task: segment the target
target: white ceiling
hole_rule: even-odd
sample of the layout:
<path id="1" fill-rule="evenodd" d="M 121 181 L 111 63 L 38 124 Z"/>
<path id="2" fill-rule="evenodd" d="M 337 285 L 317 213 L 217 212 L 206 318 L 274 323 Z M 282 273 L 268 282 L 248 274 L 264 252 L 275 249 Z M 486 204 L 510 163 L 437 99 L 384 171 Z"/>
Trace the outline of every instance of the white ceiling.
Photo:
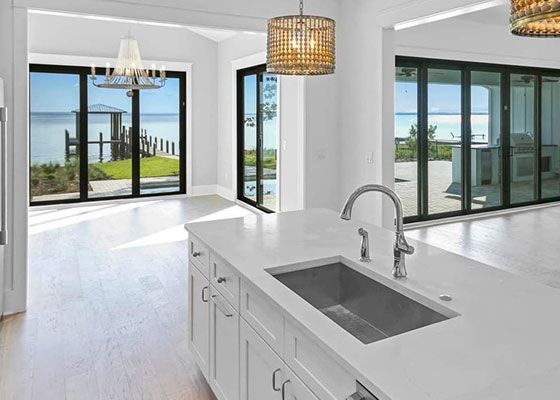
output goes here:
<path id="1" fill-rule="evenodd" d="M 502 5 L 475 12 L 467 14 L 462 15 L 457 18 L 461 19 L 479 23 L 499 25 L 505 26 L 509 25 L 509 16 L 510 10 L 508 4 Z"/>

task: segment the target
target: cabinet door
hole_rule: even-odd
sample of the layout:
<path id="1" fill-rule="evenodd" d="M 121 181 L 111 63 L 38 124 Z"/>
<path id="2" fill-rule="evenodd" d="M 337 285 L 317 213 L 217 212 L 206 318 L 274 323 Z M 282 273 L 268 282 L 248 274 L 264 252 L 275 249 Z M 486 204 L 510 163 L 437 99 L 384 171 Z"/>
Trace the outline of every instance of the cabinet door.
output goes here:
<path id="1" fill-rule="evenodd" d="M 209 301 L 210 297 L 209 286 L 208 280 L 191 264 L 189 264 L 189 291 L 188 295 L 189 301 L 188 307 L 189 315 L 188 322 L 189 336 L 189 348 L 195 360 L 206 378 L 208 379 L 209 367 L 209 343 L 210 321 L 209 317 L 210 313 L 210 305 Z"/>
<path id="2" fill-rule="evenodd" d="M 210 291 L 211 306 L 210 317 L 210 376 L 209 383 L 215 394 L 219 400 L 239 400 L 239 314 L 223 297 L 212 285 Z"/>
<path id="3" fill-rule="evenodd" d="M 286 366 L 286 379 L 283 385 L 282 392 L 283 400 L 319 400 L 304 383 L 297 377 L 293 371 Z"/>
<path id="4" fill-rule="evenodd" d="M 282 361 L 276 354 L 256 332 L 241 318 L 240 340 L 241 356 L 241 400 L 282 400 L 281 391 L 282 384 L 285 380 L 284 365 Z"/>

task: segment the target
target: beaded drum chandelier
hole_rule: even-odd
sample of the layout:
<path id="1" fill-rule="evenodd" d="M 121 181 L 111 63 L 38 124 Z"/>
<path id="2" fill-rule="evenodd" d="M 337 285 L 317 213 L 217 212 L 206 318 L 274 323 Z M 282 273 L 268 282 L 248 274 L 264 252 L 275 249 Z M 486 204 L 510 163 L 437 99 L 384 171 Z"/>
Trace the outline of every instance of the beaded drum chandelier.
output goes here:
<path id="1" fill-rule="evenodd" d="M 303 15 L 303 0 L 299 0 L 300 11 L 299 15 L 292 15 L 273 18 L 268 21 L 267 66 L 267 72 L 282 75 L 322 75 L 335 73 L 335 20 L 319 16 Z"/>
<path id="2" fill-rule="evenodd" d="M 538 37 L 560 37 L 560 0 L 511 0 L 511 9 L 510 28 L 512 33 L 519 36 Z"/>

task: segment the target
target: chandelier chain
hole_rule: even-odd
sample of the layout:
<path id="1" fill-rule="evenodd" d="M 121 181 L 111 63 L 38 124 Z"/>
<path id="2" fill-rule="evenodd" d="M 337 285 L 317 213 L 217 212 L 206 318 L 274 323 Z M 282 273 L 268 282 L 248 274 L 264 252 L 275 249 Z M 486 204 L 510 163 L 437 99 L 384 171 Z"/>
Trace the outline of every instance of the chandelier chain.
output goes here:
<path id="1" fill-rule="evenodd" d="M 304 7 L 303 0 L 300 0 L 299 3 L 299 11 L 301 16 L 303 16 L 304 11 Z"/>

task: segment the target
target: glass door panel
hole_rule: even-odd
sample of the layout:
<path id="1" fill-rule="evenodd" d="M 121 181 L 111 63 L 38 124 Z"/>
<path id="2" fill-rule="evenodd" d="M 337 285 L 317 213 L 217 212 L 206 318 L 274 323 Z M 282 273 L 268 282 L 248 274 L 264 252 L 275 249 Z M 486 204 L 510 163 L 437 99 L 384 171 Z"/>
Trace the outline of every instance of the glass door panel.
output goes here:
<path id="1" fill-rule="evenodd" d="M 244 77 L 243 94 L 243 155 L 242 160 L 243 170 L 242 183 L 241 181 L 243 197 L 256 203 L 257 199 L 257 119 L 257 74 L 253 74 Z"/>
<path id="2" fill-rule="evenodd" d="M 397 67 L 395 81 L 395 190 L 402 200 L 405 218 L 418 215 L 418 69 L 408 67 Z"/>
<path id="3" fill-rule="evenodd" d="M 132 195 L 132 139 L 131 98 L 127 96 L 127 89 L 106 89 L 95 87 L 88 75 L 88 198 L 118 197 Z"/>
<path id="4" fill-rule="evenodd" d="M 515 204 L 530 202 L 536 200 L 536 177 L 537 173 L 536 162 L 536 144 L 535 113 L 536 79 L 535 75 L 519 74 L 510 74 L 510 154 L 510 203 Z"/>
<path id="5" fill-rule="evenodd" d="M 462 86 L 461 71 L 457 70 L 437 69 L 428 68 L 428 100 L 427 131 L 428 155 L 428 214 L 436 214 L 458 211 L 462 210 Z"/>
<path id="6" fill-rule="evenodd" d="M 541 115 L 542 119 L 541 126 L 541 165 L 542 199 L 548 199 L 556 197 L 560 197 L 560 115 L 559 111 L 560 105 L 560 76 L 555 77 L 549 76 L 543 76 L 542 81 L 542 103 Z"/>
<path id="7" fill-rule="evenodd" d="M 140 138 L 139 142 L 140 158 L 140 194 L 180 192 L 180 134 L 181 130 L 180 117 L 181 100 L 180 89 L 181 79 L 168 77 L 166 84 L 163 88 L 156 90 L 145 90 L 140 92 Z"/>
<path id="8" fill-rule="evenodd" d="M 502 174 L 501 121 L 502 106 L 501 95 L 501 72 L 472 71 L 471 76 L 471 189 L 472 196 L 471 209 L 478 209 L 501 206 L 502 202 Z"/>
<path id="9" fill-rule="evenodd" d="M 79 117 L 80 93 L 80 74 L 30 72 L 30 194 L 32 202 L 61 201 L 80 198 L 79 149 Z"/>
<path id="10" fill-rule="evenodd" d="M 278 150 L 278 117 L 277 113 L 278 105 L 278 80 L 276 76 L 264 72 L 261 76 L 261 81 L 259 93 L 260 121 L 261 142 L 260 149 L 259 175 L 261 178 L 259 184 L 259 189 L 261 193 L 258 201 L 260 205 L 269 210 L 273 211 L 277 211 L 277 197 L 278 189 L 277 172 Z"/>

